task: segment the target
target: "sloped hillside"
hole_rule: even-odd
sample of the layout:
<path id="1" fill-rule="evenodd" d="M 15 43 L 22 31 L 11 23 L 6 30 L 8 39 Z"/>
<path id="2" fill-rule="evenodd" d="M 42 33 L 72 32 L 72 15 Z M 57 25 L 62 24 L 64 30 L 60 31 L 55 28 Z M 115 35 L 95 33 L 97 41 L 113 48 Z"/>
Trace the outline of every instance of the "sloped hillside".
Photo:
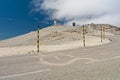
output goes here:
<path id="1" fill-rule="evenodd" d="M 40 30 L 40 44 L 43 45 L 52 45 L 65 43 L 69 41 L 74 41 L 83 39 L 82 38 L 82 27 L 78 27 L 64 26 L 51 26 Z M 23 35 L 8 39 L 1 41 L 0 42 L 0 47 L 7 46 L 25 46 L 32 45 L 36 45 L 36 38 L 37 34 L 36 31 L 34 31 Z M 106 34 L 108 35 L 112 35 L 113 33 L 114 32 L 110 32 L 109 29 L 114 29 L 112 28 L 116 29 L 116 27 L 112 27 L 109 25 L 102 25 L 106 27 Z M 95 27 L 97 28 L 93 29 L 94 30 L 94 34 L 98 34 L 99 36 L 100 32 L 98 29 L 95 29 L 100 27 L 98 27 L 99 25 L 98 23 Z M 88 31 L 86 35 L 91 36 L 92 36 L 92 33 L 91 35 Z M 86 30 L 88 27 L 87 25 Z"/>
<path id="2" fill-rule="evenodd" d="M 63 32 L 69 30 L 69 29 L 72 30 L 75 28 L 76 29 L 75 27 L 71 27 L 57 26 L 58 27 L 54 26 L 50 26 L 50 27 L 45 28 L 41 30 L 40 31 L 40 40 L 41 44 L 47 43 L 48 40 L 49 42 L 60 38 L 61 37 L 65 37 Z M 35 31 L 22 35 L 12 38 L 1 41 L 0 42 L 0 46 L 21 46 L 32 45 L 36 45 L 36 38 L 37 34 L 36 31 Z"/>

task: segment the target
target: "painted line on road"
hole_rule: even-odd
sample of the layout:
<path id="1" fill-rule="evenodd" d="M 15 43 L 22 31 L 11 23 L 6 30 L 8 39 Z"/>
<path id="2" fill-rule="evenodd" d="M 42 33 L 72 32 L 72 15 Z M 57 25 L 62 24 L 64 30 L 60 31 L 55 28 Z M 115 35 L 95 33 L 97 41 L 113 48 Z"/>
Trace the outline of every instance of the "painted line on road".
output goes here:
<path id="1" fill-rule="evenodd" d="M 92 62 L 88 62 L 85 64 L 89 64 L 102 62 L 111 60 L 118 59 L 120 58 L 120 56 L 115 56 L 117 57 L 114 57 L 106 59 L 96 61 Z"/>
<path id="2" fill-rule="evenodd" d="M 30 72 L 18 74 L 5 76 L 1 76 L 0 79 L 4 79 L 9 78 L 18 77 L 25 76 L 38 73 L 46 72 L 52 70 L 50 69 L 44 69 L 46 70 L 41 70 Z"/>

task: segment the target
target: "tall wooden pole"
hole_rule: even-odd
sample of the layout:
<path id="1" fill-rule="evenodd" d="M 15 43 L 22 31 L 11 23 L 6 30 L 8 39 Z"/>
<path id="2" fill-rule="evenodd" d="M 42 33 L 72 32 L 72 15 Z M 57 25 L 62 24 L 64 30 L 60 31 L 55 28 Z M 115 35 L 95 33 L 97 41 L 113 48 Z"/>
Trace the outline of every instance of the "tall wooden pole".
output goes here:
<path id="1" fill-rule="evenodd" d="M 86 47 L 86 41 L 85 38 L 86 40 L 85 35 L 85 26 L 83 24 L 83 46 Z"/>
<path id="2" fill-rule="evenodd" d="M 39 42 L 40 38 L 39 34 L 40 32 L 39 31 L 40 29 L 38 24 L 37 35 L 37 53 L 41 52 L 40 51 L 39 48 L 40 40 Z"/>
<path id="3" fill-rule="evenodd" d="M 103 39 L 105 40 L 105 36 L 106 38 L 105 34 L 106 36 L 105 31 L 106 30 L 104 26 L 103 29 L 103 37 L 104 35 Z"/>
<path id="4" fill-rule="evenodd" d="M 94 29 L 95 25 L 93 24 L 92 23 L 92 28 L 93 32 L 92 30 L 92 34 L 94 37 Z"/>
<path id="5" fill-rule="evenodd" d="M 103 26 L 101 26 L 101 42 L 103 42 Z"/>

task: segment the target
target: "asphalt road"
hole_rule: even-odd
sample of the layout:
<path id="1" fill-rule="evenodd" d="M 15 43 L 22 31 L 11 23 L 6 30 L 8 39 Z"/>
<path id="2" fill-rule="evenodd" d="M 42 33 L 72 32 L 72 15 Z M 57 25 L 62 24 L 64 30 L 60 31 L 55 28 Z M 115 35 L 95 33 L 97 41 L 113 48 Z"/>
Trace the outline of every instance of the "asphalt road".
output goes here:
<path id="1" fill-rule="evenodd" d="M 116 35 L 116 36 L 107 37 L 111 39 L 111 43 L 105 45 L 99 46 L 82 48 L 71 50 L 63 51 L 59 52 L 47 53 L 42 54 L 46 56 L 41 57 L 41 55 L 34 54 L 32 55 L 27 55 L 15 56 L 0 58 L 0 80 L 120 80 L 120 35 Z"/>

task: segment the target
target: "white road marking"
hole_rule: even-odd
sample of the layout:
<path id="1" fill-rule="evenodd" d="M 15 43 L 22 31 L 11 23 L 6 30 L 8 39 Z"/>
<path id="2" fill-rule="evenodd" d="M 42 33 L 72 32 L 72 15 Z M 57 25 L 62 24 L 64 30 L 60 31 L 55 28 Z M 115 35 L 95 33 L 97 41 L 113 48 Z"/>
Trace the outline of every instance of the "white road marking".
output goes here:
<path id="1" fill-rule="evenodd" d="M 87 62 L 86 64 L 96 63 L 100 62 L 109 61 L 107 60 L 112 60 L 120 58 L 120 56 L 115 56 L 117 57 L 114 57 L 106 59 L 96 61 L 92 62 Z"/>
<path id="2" fill-rule="evenodd" d="M 83 60 L 87 60 L 93 62 L 98 60 L 91 58 L 76 58 L 78 57 L 71 59 L 69 61 L 62 63 L 53 63 L 48 61 L 50 60 L 45 61 L 47 60 L 44 60 L 44 58 L 38 58 L 40 59 L 40 63 L 45 65 L 56 66 L 64 66 L 72 64 L 76 62 L 76 61 Z M 66 54 L 66 56 L 67 56 L 67 55 Z"/>
<path id="3" fill-rule="evenodd" d="M 45 72 L 50 70 L 52 69 L 44 69 L 46 70 L 42 70 L 30 72 L 18 74 L 5 76 L 1 76 L 0 79 L 10 78 L 14 77 L 18 77 L 30 75 L 32 74 Z"/>
<path id="4" fill-rule="evenodd" d="M 57 60 L 62 60 L 57 56 L 53 57 Z"/>

